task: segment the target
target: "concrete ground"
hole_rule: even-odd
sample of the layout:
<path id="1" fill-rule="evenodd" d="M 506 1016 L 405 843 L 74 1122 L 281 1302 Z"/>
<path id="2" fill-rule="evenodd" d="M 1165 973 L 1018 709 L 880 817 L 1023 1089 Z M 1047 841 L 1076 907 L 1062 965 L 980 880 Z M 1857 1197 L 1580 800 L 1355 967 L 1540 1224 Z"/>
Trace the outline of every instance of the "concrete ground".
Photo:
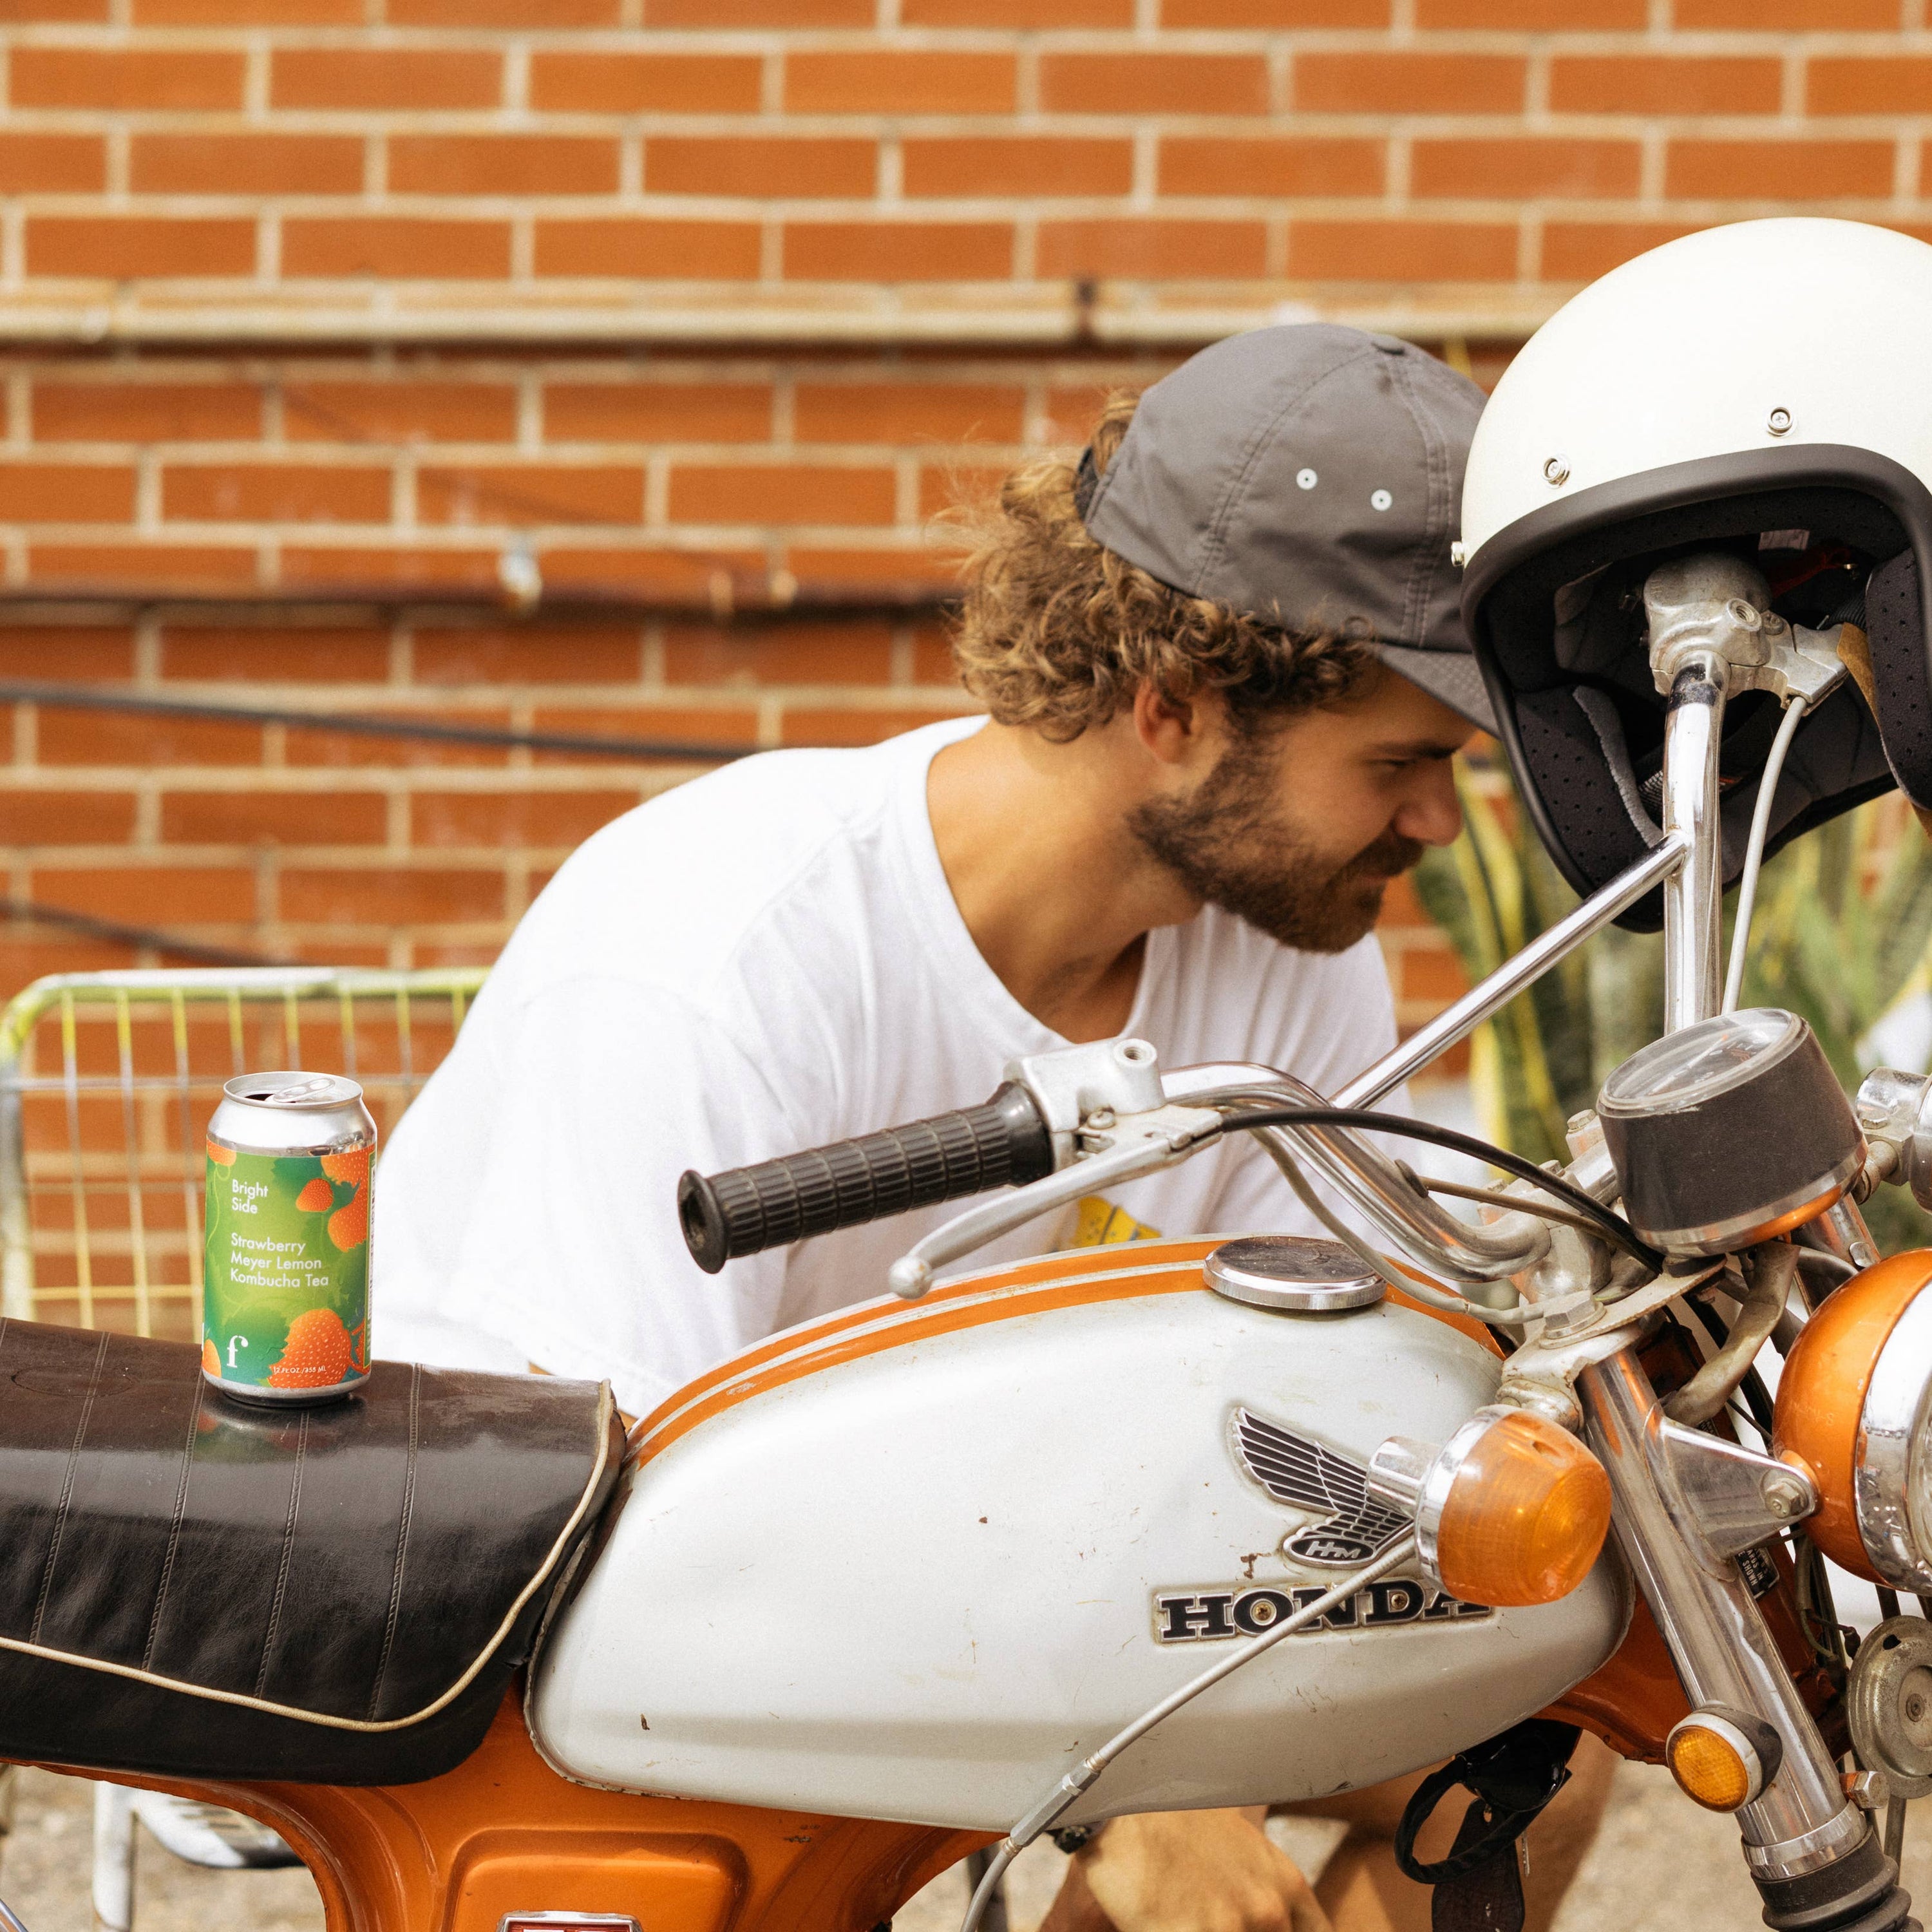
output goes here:
<path id="1" fill-rule="evenodd" d="M 1552 1932 L 1762 1932 L 1755 1894 L 1744 1875 L 1731 1823 L 1690 1804 L 1660 1769 L 1619 1766 L 1601 1834 Z M 32 1932 L 87 1932 L 92 1922 L 88 1895 L 92 1788 L 88 1782 L 27 1772 L 0 1870 L 0 1892 Z M 304 1870 L 217 1874 L 181 1864 L 142 1834 L 137 1853 L 136 1932 L 322 1932 L 318 1895 Z M 1010 1888 L 1013 1932 L 1034 1932 L 1057 1887 L 1064 1859 L 1049 1844 L 1040 1844 L 1018 1860 Z M 895 1932 L 955 1932 L 965 1899 L 958 1872 L 945 1874 L 908 1904 L 895 1921 Z M 1332 1850 L 1336 1829 L 1310 1820 L 1275 1820 L 1270 1828 L 1311 1874 Z M 1905 1882 L 1918 1900 L 1932 1899 L 1932 1806 L 1908 1826 Z"/>

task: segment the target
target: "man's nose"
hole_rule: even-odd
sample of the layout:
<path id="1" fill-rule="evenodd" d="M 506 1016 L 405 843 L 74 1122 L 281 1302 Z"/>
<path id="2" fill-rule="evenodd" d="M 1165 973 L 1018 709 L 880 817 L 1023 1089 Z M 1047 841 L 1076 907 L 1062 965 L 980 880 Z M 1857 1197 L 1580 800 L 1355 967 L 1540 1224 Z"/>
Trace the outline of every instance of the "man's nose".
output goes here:
<path id="1" fill-rule="evenodd" d="M 1421 775 L 1414 791 L 1397 810 L 1392 827 L 1402 836 L 1429 846 L 1440 847 L 1452 844 L 1462 829 L 1462 818 L 1452 770 L 1447 760 Z"/>

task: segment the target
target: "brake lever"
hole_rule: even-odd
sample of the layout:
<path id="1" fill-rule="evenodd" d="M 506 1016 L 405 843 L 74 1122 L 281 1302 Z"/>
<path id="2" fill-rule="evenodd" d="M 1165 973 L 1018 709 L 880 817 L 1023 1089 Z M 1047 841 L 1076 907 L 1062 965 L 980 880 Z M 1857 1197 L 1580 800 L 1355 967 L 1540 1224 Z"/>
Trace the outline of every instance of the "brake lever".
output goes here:
<path id="1" fill-rule="evenodd" d="M 1082 1134 L 1083 1139 L 1106 1139 L 1111 1145 L 1081 1155 L 1060 1171 L 970 1207 L 929 1234 L 891 1265 L 887 1280 L 892 1292 L 906 1300 L 918 1300 L 933 1286 L 936 1270 L 1043 1214 L 1113 1184 L 1137 1178 L 1184 1160 L 1221 1136 L 1226 1124 L 1220 1113 L 1200 1108 L 1171 1105 L 1120 1118 L 1102 1136 Z"/>

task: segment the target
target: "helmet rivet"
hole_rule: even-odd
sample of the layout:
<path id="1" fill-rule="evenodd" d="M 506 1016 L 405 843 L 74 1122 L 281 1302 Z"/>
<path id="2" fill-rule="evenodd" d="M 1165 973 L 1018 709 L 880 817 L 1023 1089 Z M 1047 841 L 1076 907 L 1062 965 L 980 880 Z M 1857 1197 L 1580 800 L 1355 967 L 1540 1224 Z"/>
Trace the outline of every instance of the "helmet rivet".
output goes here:
<path id="1" fill-rule="evenodd" d="M 1393 497 L 1388 490 L 1378 488 L 1372 492 L 1370 500 L 1372 508 L 1378 512 L 1386 512 L 1392 506 Z"/>
<path id="2" fill-rule="evenodd" d="M 1792 427 L 1793 420 L 1790 410 L 1780 406 L 1769 412 L 1766 424 L 1767 432 L 1774 436 L 1782 436 L 1788 433 Z"/>
<path id="3" fill-rule="evenodd" d="M 1298 472 L 1296 481 L 1298 487 L 1304 490 L 1310 490 L 1316 487 L 1318 479 L 1317 473 L 1312 468 L 1304 467 Z"/>
<path id="4" fill-rule="evenodd" d="M 1567 459 L 1560 455 L 1552 455 L 1544 464 L 1542 472 L 1546 482 L 1553 486 L 1560 486 L 1568 480 L 1570 472 Z"/>

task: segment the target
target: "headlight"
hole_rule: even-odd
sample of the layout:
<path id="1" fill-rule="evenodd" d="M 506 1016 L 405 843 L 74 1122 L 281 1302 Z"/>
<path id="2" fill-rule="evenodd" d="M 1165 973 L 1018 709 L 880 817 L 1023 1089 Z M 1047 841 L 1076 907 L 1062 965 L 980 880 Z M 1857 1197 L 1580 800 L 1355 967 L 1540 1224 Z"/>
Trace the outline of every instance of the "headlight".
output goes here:
<path id="1" fill-rule="evenodd" d="M 1807 1324 L 1782 1372 L 1775 1410 L 1775 1452 L 1801 1460 L 1815 1477 L 1821 1506 L 1805 1526 L 1812 1539 L 1832 1561 L 1873 1582 L 1916 1593 L 1932 1592 L 1932 1251 L 1918 1250 L 1888 1258 L 1837 1288 Z"/>
<path id="2" fill-rule="evenodd" d="M 1370 1462 L 1368 1486 L 1378 1496 L 1414 1512 L 1421 1564 L 1432 1581 L 1463 1601 L 1502 1606 L 1528 1606 L 1557 1600 L 1581 1584 L 1600 1553 L 1611 1521 L 1611 1490 L 1607 1474 L 1588 1448 L 1558 1426 L 1525 1412 L 1497 1407 L 1479 1410 L 1439 1450 L 1399 1437 L 1384 1443 Z"/>

